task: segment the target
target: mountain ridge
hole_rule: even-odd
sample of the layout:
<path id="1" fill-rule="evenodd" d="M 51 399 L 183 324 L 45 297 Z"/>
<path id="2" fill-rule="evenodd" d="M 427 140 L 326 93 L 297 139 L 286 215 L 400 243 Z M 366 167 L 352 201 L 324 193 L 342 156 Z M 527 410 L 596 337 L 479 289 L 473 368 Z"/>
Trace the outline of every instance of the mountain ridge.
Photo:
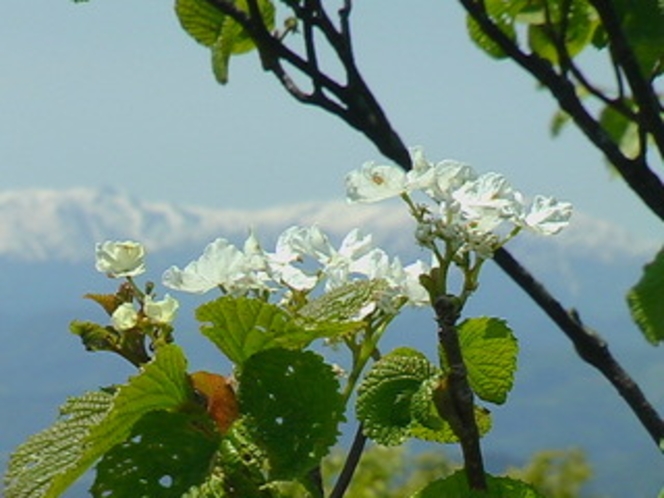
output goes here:
<path id="1" fill-rule="evenodd" d="M 219 236 L 231 238 L 246 236 L 250 229 L 256 230 L 260 237 L 274 237 L 290 225 L 318 223 L 334 235 L 341 235 L 357 226 L 374 233 L 377 244 L 388 243 L 393 249 L 403 249 L 414 246 L 411 236 L 413 225 L 403 205 L 392 202 L 370 205 L 349 205 L 342 201 L 324 201 L 292 204 L 259 209 L 213 208 L 141 200 L 115 188 L 74 188 L 63 190 L 33 188 L 0 192 L 0 257 L 31 262 L 50 260 L 78 262 L 88 259 L 95 242 L 111 239 L 131 239 L 141 241 L 151 251 L 160 251 L 193 244 L 203 245 Z M 608 261 L 625 256 L 641 256 L 653 253 L 657 246 L 654 240 L 636 239 L 625 229 L 604 220 L 595 219 L 581 213 L 575 213 L 570 227 L 561 234 L 547 241 L 550 250 L 594 255 Z M 525 244 L 537 243 L 534 237 L 526 237 L 515 246 L 517 251 Z M 393 237 L 407 229 L 410 237 Z M 530 258 L 533 252 L 525 250 Z"/>

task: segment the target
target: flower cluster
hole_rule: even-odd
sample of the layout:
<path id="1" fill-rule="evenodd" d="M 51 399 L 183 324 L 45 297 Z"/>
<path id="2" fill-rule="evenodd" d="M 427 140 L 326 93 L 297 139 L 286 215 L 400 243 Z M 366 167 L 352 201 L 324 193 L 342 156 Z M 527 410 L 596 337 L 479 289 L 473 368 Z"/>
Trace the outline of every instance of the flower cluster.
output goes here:
<path id="1" fill-rule="evenodd" d="M 293 226 L 284 231 L 278 238 L 273 253 L 263 250 L 253 233 L 247 239 L 242 250 L 225 239 L 219 238 L 208 245 L 201 256 L 187 265 L 184 269 L 174 266 L 165 271 L 162 280 L 164 285 L 172 289 L 188 292 L 203 293 L 217 287 L 227 294 L 234 295 L 273 293 L 285 288 L 291 292 L 295 291 L 307 293 L 322 284 L 327 292 L 357 278 L 382 279 L 388 284 L 391 297 L 398 297 L 414 305 L 421 305 L 427 302 L 428 295 L 417 279 L 424 266 L 420 261 L 404 268 L 398 259 L 391 259 L 385 251 L 372 245 L 371 236 L 362 234 L 357 228 L 348 233 L 337 249 L 318 225 L 307 227 Z"/>
<path id="2" fill-rule="evenodd" d="M 543 235 L 551 235 L 557 233 L 568 224 L 572 211 L 571 204 L 540 195 L 535 196 L 530 203 L 525 202 L 523 195 L 514 189 L 502 175 L 492 172 L 479 175 L 468 165 L 457 161 L 445 160 L 434 164 L 427 160 L 421 148 L 412 148 L 411 153 L 413 168 L 407 173 L 397 166 L 366 163 L 358 170 L 353 171 L 346 176 L 347 198 L 349 202 L 369 203 L 400 195 L 409 204 L 418 224 L 416 235 L 418 242 L 427 247 L 433 247 L 434 241 L 440 238 L 452 247 L 455 254 L 473 251 L 481 257 L 490 257 L 494 251 L 522 229 L 527 229 Z M 416 205 L 410 196 L 416 191 L 423 192 L 434 204 Z"/>
<path id="3" fill-rule="evenodd" d="M 120 291 L 123 297 L 117 299 L 125 301 L 118 305 L 111 311 L 111 323 L 114 329 L 120 332 L 128 330 L 137 326 L 142 315 L 153 325 L 170 325 L 174 319 L 179 306 L 179 302 L 167 294 L 161 300 L 157 300 L 149 293 L 140 291 L 134 284 L 128 287 L 130 293 Z M 97 270 L 112 278 L 126 278 L 132 283 L 132 278 L 145 272 L 145 249 L 142 244 L 132 241 L 106 241 L 96 245 L 95 252 Z M 140 312 L 136 308 L 134 302 L 135 298 L 140 302 Z"/>

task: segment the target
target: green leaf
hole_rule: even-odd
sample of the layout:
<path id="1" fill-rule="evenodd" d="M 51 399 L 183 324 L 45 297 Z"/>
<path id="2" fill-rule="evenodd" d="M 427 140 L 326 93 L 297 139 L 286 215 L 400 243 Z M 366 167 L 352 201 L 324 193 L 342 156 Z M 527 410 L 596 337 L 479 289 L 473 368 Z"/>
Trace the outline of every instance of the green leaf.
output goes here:
<path id="1" fill-rule="evenodd" d="M 72 449 L 64 451 L 59 472 L 50 479 L 43 489 L 44 493 L 37 495 L 14 495 L 18 496 L 35 496 L 54 497 L 58 496 L 86 471 L 91 465 L 114 446 L 126 440 L 136 422 L 145 414 L 155 410 L 178 408 L 193 395 L 185 372 L 186 362 L 181 350 L 175 345 L 167 345 L 158 349 L 155 359 L 143 367 L 141 372 L 129 380 L 128 384 L 121 386 L 111 400 L 112 406 L 106 411 L 104 416 L 96 416 L 87 421 L 79 420 L 76 426 L 76 434 L 71 435 Z M 47 457 L 50 453 L 43 457 L 34 457 L 40 460 Z"/>
<path id="2" fill-rule="evenodd" d="M 79 336 L 86 350 L 91 351 L 117 351 L 120 338 L 118 333 L 111 327 L 104 327 L 98 324 L 92 322 L 75 320 L 70 325 L 70 331 L 74 334 Z"/>
<path id="3" fill-rule="evenodd" d="M 660 75 L 664 70 L 664 6 L 660 0 L 614 0 L 613 5 L 621 22 L 621 26 L 638 61 L 645 78 L 650 80 L 652 76 Z"/>
<path id="4" fill-rule="evenodd" d="M 271 349 L 255 354 L 246 362 L 240 374 L 238 395 L 241 411 L 247 418 L 247 428 L 252 438 L 266 453 L 269 458 L 271 479 L 296 479 L 313 469 L 336 441 L 338 434 L 338 425 L 343 419 L 344 406 L 337 379 L 331 367 L 316 353 L 279 349 Z"/>
<path id="5" fill-rule="evenodd" d="M 315 330 L 317 336 L 334 340 L 357 332 L 363 329 L 367 324 L 357 318 L 364 315 L 368 307 L 372 307 L 380 298 L 381 294 L 387 290 L 387 283 L 383 280 L 359 280 L 346 283 L 312 300 L 297 310 L 297 318 L 307 330 Z"/>
<path id="6" fill-rule="evenodd" d="M 564 28 L 564 40 L 566 51 L 570 57 L 576 56 L 592 42 L 596 30 L 599 25 L 599 19 L 595 11 L 586 0 L 575 0 L 566 5 L 569 10 L 562 12 L 563 5 L 556 1 L 548 5 L 548 14 L 544 13 L 544 7 L 541 8 L 542 13 L 540 22 L 530 24 L 528 28 L 528 37 L 530 48 L 541 57 L 546 59 L 555 64 L 560 63 L 557 47 L 551 36 L 561 37 Z M 546 24 L 547 16 L 550 22 Z"/>
<path id="7" fill-rule="evenodd" d="M 176 0 L 175 6 L 175 10 L 182 27 L 188 34 L 198 42 L 208 47 L 212 47 L 217 41 L 220 35 L 224 21 L 226 16 L 211 4 L 205 0 Z"/>
<path id="8" fill-rule="evenodd" d="M 197 413 L 172 413 L 164 411 L 154 411 L 145 415 L 134 425 L 129 439 L 119 444 L 107 452 L 96 467 L 97 475 L 91 490 L 94 497 L 124 496 L 169 497 L 178 498 L 194 485 L 201 484 L 208 476 L 210 467 L 219 443 L 218 435 L 208 418 L 204 419 Z M 206 431 L 200 430 L 203 423 L 211 426 Z"/>
<path id="9" fill-rule="evenodd" d="M 57 495 L 49 491 L 55 478 L 62 473 L 75 466 L 85 452 L 87 438 L 92 427 L 99 423 L 112 407 L 113 395 L 103 391 L 85 393 L 81 396 L 68 399 L 60 409 L 59 419 L 50 427 L 30 437 L 14 451 L 10 457 L 5 478 L 5 498 L 34 498 Z"/>
<path id="10" fill-rule="evenodd" d="M 205 0 L 177 0 L 175 9 L 183 29 L 198 42 L 211 48 L 213 72 L 218 82 L 224 85 L 228 80 L 228 68 L 231 55 L 241 54 L 253 50 L 255 46 L 255 42 L 242 26 L 231 17 L 226 15 Z M 264 24 L 267 31 L 273 31 L 275 20 L 275 9 L 273 3 L 269 0 L 258 0 L 257 4 Z M 234 0 L 234 6 L 245 13 L 249 11 L 246 0 Z"/>
<path id="11" fill-rule="evenodd" d="M 664 289 L 664 248 L 656 256 L 654 260 L 645 266 L 641 280 L 627 293 L 627 302 L 633 319 L 640 328 L 647 340 L 655 346 L 664 340 L 664 307 L 663 303 Z"/>
<path id="12" fill-rule="evenodd" d="M 267 460 L 266 455 L 253 443 L 248 435 L 246 427 L 241 420 L 233 426 L 220 442 L 215 464 L 210 468 L 205 481 L 191 488 L 184 494 L 182 498 L 274 498 L 274 494 L 268 489 L 268 483 L 264 472 Z"/>
<path id="13" fill-rule="evenodd" d="M 465 471 L 461 470 L 448 477 L 436 480 L 427 485 L 425 488 L 415 493 L 411 498 L 438 498 L 442 497 L 451 498 L 544 498 L 540 494 L 529 485 L 524 482 L 505 477 L 496 477 L 486 474 L 488 490 L 484 491 L 471 490 L 469 486 Z"/>
<path id="14" fill-rule="evenodd" d="M 564 127 L 571 122 L 571 116 L 563 110 L 558 110 L 553 114 L 550 124 L 550 132 L 553 137 L 558 137 L 561 133 Z"/>
<path id="15" fill-rule="evenodd" d="M 472 389 L 478 397 L 486 401 L 498 404 L 504 403 L 510 390 L 513 388 L 514 376 L 517 366 L 518 343 L 505 321 L 497 318 L 482 317 L 469 319 L 460 324 L 458 328 L 460 344 L 467 370 L 468 380 Z M 445 364 L 445 356 L 441 355 L 444 371 L 450 367 Z"/>
<path id="16" fill-rule="evenodd" d="M 410 435 L 420 439 L 442 443 L 453 443 L 458 442 L 459 438 L 452 427 L 461 423 L 456 416 L 453 421 L 449 418 L 453 412 L 448 410 L 447 418 L 441 418 L 440 412 L 434 404 L 434 398 L 438 397 L 438 403 L 452 402 L 443 390 L 447 383 L 439 377 L 433 377 L 423 383 L 412 399 L 411 411 L 413 418 L 410 429 Z M 492 425 L 492 420 L 489 411 L 482 407 L 475 406 L 475 419 L 480 437 L 488 433 Z"/>
<path id="17" fill-rule="evenodd" d="M 229 66 L 232 45 L 223 41 L 220 37 L 211 48 L 211 61 L 213 73 L 217 82 L 223 85 L 228 82 Z"/>
<path id="18" fill-rule="evenodd" d="M 319 336 L 318 331 L 305 328 L 286 312 L 277 306 L 258 299 L 225 296 L 199 307 L 196 312 L 197 319 L 202 322 L 201 331 L 209 339 L 232 361 L 241 366 L 252 355 L 271 348 L 303 348 Z"/>
<path id="19" fill-rule="evenodd" d="M 308 320 L 316 322 L 354 322 L 365 308 L 376 302 L 387 289 L 387 284 L 384 280 L 378 279 L 376 280 L 359 280 L 346 283 L 311 301 L 298 310 L 298 314 Z"/>
<path id="20" fill-rule="evenodd" d="M 599 123 L 618 146 L 625 156 L 633 159 L 639 155 L 641 146 L 638 134 L 638 126 L 623 114 L 617 111 L 612 107 L 607 106 L 600 112 Z M 633 102 L 625 102 L 629 105 L 633 108 Z"/>
<path id="21" fill-rule="evenodd" d="M 517 37 L 515 26 L 515 21 L 520 12 L 527 6 L 527 1 L 523 0 L 486 0 L 484 3 L 489 17 L 493 22 L 510 40 L 515 41 Z M 467 30 L 470 37 L 473 42 L 490 56 L 494 58 L 501 59 L 507 57 L 503 50 L 493 39 L 489 37 L 475 20 L 471 16 L 467 16 L 466 20 Z"/>
<path id="22" fill-rule="evenodd" d="M 224 22 L 220 36 L 223 40 L 225 38 L 227 43 L 231 46 L 230 51 L 231 54 L 240 54 L 248 52 L 255 48 L 255 43 L 249 34 L 243 29 L 241 25 L 229 18 L 227 18 Z M 263 22 L 268 32 L 273 30 L 275 23 L 275 9 L 273 3 L 269 0 L 258 0 L 257 4 L 260 11 Z M 236 7 L 243 11 L 248 12 L 249 8 L 247 4 L 247 0 L 236 0 Z"/>
<path id="23" fill-rule="evenodd" d="M 409 348 L 400 348 L 381 358 L 371 369 L 359 388 L 356 409 L 358 419 L 363 423 L 365 435 L 377 442 L 386 445 L 399 445 L 410 436 L 413 422 L 412 407 L 412 400 L 423 384 L 433 378 L 439 377 L 441 373 L 423 354 Z"/>
<path id="24" fill-rule="evenodd" d="M 211 490 L 223 488 L 226 497 L 233 498 L 255 497 L 260 498 L 270 498 L 274 496 L 267 488 L 268 483 L 266 473 L 268 460 L 266 453 L 259 448 L 251 438 L 244 419 L 233 426 L 221 442 L 217 467 L 223 479 L 214 479 L 215 471 L 203 487 Z"/>
<path id="25" fill-rule="evenodd" d="M 210 475 L 205 482 L 197 486 L 194 486 L 181 496 L 183 498 L 228 498 L 228 496 L 224 490 L 224 479 L 222 470 Z"/>

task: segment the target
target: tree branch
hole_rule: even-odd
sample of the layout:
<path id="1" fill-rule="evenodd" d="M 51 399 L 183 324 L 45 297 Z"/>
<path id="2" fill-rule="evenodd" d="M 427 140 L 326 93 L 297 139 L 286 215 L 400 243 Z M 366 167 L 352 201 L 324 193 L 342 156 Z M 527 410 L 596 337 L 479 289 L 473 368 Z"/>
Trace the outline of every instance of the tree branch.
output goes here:
<path id="1" fill-rule="evenodd" d="M 617 15 L 611 2 L 607 0 L 590 0 L 590 4 L 595 8 L 601 20 L 610 41 L 610 48 L 616 62 L 621 67 L 632 90 L 633 97 L 639 108 L 639 113 L 642 118 L 639 123 L 652 135 L 659 151 L 660 157 L 664 158 L 664 122 L 659 111 L 660 107 L 660 102 L 649 80 L 644 76 L 634 53 L 622 29 L 620 20 Z"/>
<path id="2" fill-rule="evenodd" d="M 341 31 L 337 31 L 321 6 L 315 16 L 302 16 L 302 11 L 294 9 L 295 14 L 300 13 L 300 19 L 305 25 L 305 32 L 309 29 L 320 29 L 338 56 L 346 73 L 347 84 L 341 85 L 321 71 L 314 61 L 303 58 L 291 50 L 278 38 L 268 31 L 260 16 L 238 9 L 234 3 L 228 0 L 206 0 L 213 6 L 239 23 L 252 38 L 257 46 L 264 70 L 274 73 L 290 94 L 301 102 L 321 107 L 326 110 L 331 111 L 352 127 L 366 135 L 378 148 L 382 154 L 405 167 L 410 168 L 410 156 L 402 141 L 392 127 L 383 110 L 362 78 L 354 60 L 350 45 L 345 42 L 349 27 L 348 17 L 351 3 L 347 0 L 341 12 Z M 281 61 L 285 61 L 310 79 L 314 90 L 310 95 L 298 88 L 282 66 Z M 330 100 L 325 91 L 334 96 L 336 101 Z"/>
<path id="3" fill-rule="evenodd" d="M 468 381 L 466 367 L 461 350 L 456 324 L 459 314 L 458 300 L 453 296 L 439 296 L 434 305 L 438 327 L 438 336 L 440 345 L 449 367 L 448 381 L 451 406 L 447 409 L 453 412 L 448 418 L 450 425 L 459 439 L 464 459 L 464 466 L 470 488 L 476 490 L 486 490 L 487 486 L 480 442 L 480 435 L 475 416 L 474 395 Z"/>
<path id="4" fill-rule="evenodd" d="M 354 473 L 358 465 L 364 449 L 365 444 L 367 439 L 363 432 L 363 428 L 360 423 L 356 431 L 354 439 L 341 472 L 332 491 L 329 496 L 329 498 L 342 498 L 351 482 Z"/>
<path id="5" fill-rule="evenodd" d="M 499 249 L 494 255 L 494 259 L 498 266 L 514 280 L 531 299 L 537 303 L 540 307 L 558 326 L 571 341 L 581 358 L 599 370 L 611 383 L 624 399 L 650 435 L 657 446 L 664 440 L 664 422 L 657 412 L 649 402 L 639 387 L 613 356 L 609 350 L 607 343 L 595 332 L 588 329 L 581 322 L 576 312 L 568 312 L 562 306 L 532 275 L 515 260 L 507 250 Z"/>
<path id="6" fill-rule="evenodd" d="M 535 54 L 528 55 L 521 51 L 514 41 L 505 35 L 500 28 L 493 23 L 480 0 L 459 0 L 468 13 L 478 24 L 484 33 L 496 43 L 511 59 L 528 72 L 549 89 L 561 108 L 570 115 L 579 128 L 598 149 L 603 152 L 609 162 L 615 166 L 619 173 L 634 192 L 660 219 L 664 220 L 664 185 L 657 175 L 648 167 L 644 156 L 633 159 L 625 157 L 618 146 L 596 120 L 587 111 L 577 95 L 573 84 L 566 78 L 556 73 L 550 63 L 544 60 Z"/>

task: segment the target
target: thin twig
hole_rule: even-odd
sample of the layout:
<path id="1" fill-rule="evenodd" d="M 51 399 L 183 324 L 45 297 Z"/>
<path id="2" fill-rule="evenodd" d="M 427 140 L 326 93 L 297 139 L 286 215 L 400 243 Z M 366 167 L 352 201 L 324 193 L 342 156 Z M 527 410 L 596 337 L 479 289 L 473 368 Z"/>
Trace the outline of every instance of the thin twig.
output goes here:
<path id="1" fill-rule="evenodd" d="M 363 428 L 360 423 L 356 431 L 354 439 L 348 454 L 346 460 L 333 489 L 328 498 L 342 498 L 351 482 L 354 473 L 358 465 L 364 449 L 367 439 L 363 432 Z"/>

